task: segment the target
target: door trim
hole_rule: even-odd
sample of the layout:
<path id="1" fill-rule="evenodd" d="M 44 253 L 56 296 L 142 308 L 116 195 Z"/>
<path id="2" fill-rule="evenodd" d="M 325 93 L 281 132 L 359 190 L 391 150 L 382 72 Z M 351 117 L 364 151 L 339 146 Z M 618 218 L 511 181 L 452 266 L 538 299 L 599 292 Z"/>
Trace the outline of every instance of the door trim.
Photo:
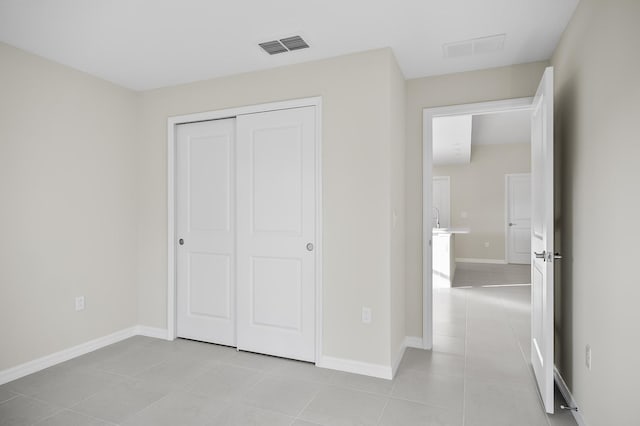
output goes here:
<path id="1" fill-rule="evenodd" d="M 167 122 L 167 259 L 167 339 L 173 341 L 176 337 L 176 253 L 175 249 L 176 239 L 176 136 L 175 127 L 180 124 L 228 118 L 233 118 L 240 115 L 304 107 L 314 106 L 316 123 L 315 166 L 316 209 L 315 214 L 315 310 L 315 363 L 319 363 L 322 353 L 322 326 L 323 322 L 322 299 L 323 290 L 322 279 L 322 254 L 323 250 L 322 235 L 322 149 L 322 97 L 319 96 L 239 107 L 168 117 Z"/>
<path id="2" fill-rule="evenodd" d="M 433 313 L 432 252 L 430 244 L 432 235 L 431 234 L 432 188 L 432 171 L 433 167 L 432 148 L 433 144 L 432 135 L 432 121 L 434 117 L 448 116 L 466 114 L 483 114 L 521 110 L 532 110 L 533 97 L 523 97 L 496 101 L 427 108 L 423 109 L 423 141 L 422 145 L 423 153 L 422 166 L 423 176 L 422 205 L 423 209 L 422 220 L 422 268 L 423 310 L 422 314 L 423 324 L 423 347 L 430 350 L 433 346 Z"/>
<path id="3" fill-rule="evenodd" d="M 510 264 L 512 260 L 510 257 L 509 230 L 509 225 L 508 227 L 509 219 L 509 179 L 512 177 L 518 177 L 531 176 L 531 172 L 527 173 L 509 173 L 505 174 L 505 208 L 504 212 L 505 212 L 504 218 L 505 218 L 504 224 L 505 236 L 505 264 Z"/>

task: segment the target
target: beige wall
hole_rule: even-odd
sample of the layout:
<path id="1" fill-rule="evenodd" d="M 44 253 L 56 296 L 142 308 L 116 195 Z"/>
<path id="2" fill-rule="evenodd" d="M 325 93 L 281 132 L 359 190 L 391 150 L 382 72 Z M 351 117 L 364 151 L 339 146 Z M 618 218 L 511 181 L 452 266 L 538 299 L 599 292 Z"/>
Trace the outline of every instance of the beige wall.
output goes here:
<path id="1" fill-rule="evenodd" d="M 439 166 L 433 168 L 433 176 L 450 176 L 451 227 L 470 227 L 471 233 L 456 235 L 455 257 L 468 259 L 505 260 L 505 175 L 513 173 L 529 173 L 531 168 L 531 152 L 530 144 L 515 143 L 506 144 L 472 145 L 471 164 Z M 461 216 L 462 212 L 468 213 L 466 219 Z M 489 247 L 485 247 L 485 242 L 489 242 Z"/>
<path id="2" fill-rule="evenodd" d="M 2 195 L 7 207 L 0 210 L 2 222 L 10 225 L 2 238 L 0 318 L 3 342 L 13 350 L 0 352 L 0 370 L 136 324 L 166 328 L 166 220 L 166 124 L 168 116 L 319 95 L 323 97 L 323 204 L 324 354 L 388 367 L 404 334 L 404 81 L 390 48 L 137 94 L 5 45 L 0 45 L 1 127 Z M 86 297 L 87 310 L 76 313 L 72 303 L 78 294 Z M 361 324 L 361 307 L 372 307 L 373 320 L 370 325 Z M 15 318 L 28 319 L 15 328 Z"/>
<path id="3" fill-rule="evenodd" d="M 552 59 L 556 75 L 556 132 L 559 161 L 557 182 L 561 182 L 557 196 L 559 240 L 564 257 L 561 264 L 556 330 L 561 337 L 556 363 L 576 398 L 581 413 L 589 425 L 625 425 L 638 424 L 637 402 L 640 373 L 637 360 L 640 351 L 639 324 L 640 279 L 637 272 L 639 231 L 636 225 L 640 216 L 640 198 L 638 194 L 640 146 L 638 142 L 640 133 L 640 51 L 637 44 L 640 39 L 640 2 L 633 0 L 594 1 L 582 0 Z M 585 368 L 585 347 L 588 343 L 592 348 L 592 371 Z"/>
<path id="4" fill-rule="evenodd" d="M 533 63 L 440 76 L 407 80 L 406 135 L 407 139 L 406 156 L 406 269 L 406 328 L 408 336 L 422 336 L 422 163 L 422 110 L 425 108 L 533 96 L 547 62 Z"/>
<path id="5" fill-rule="evenodd" d="M 405 225 L 405 147 L 406 143 L 405 132 L 406 84 L 403 75 L 395 60 L 390 63 L 391 71 L 390 75 L 391 79 L 390 87 L 391 93 L 389 106 L 391 122 L 390 134 L 391 184 L 390 190 L 391 198 L 390 212 L 391 242 L 389 249 L 391 262 L 391 288 L 390 297 L 391 339 L 390 354 L 392 363 L 398 355 L 398 350 L 403 343 L 406 335 L 405 324 L 405 251 L 406 234 Z"/>
<path id="6" fill-rule="evenodd" d="M 136 266 L 137 262 L 136 141 L 137 95 L 88 75 L 59 65 L 0 43 L 0 181 L 2 234 L 0 246 L 0 370 L 124 329 L 137 323 Z M 86 310 L 75 313 L 74 298 L 82 295 L 86 297 Z"/>
<path id="7" fill-rule="evenodd" d="M 389 48 L 320 61 L 205 81 L 181 86 L 145 92 L 142 96 L 141 137 L 139 143 L 139 251 L 139 320 L 142 325 L 166 328 L 167 267 L 166 248 L 167 241 L 166 188 L 166 121 L 169 116 L 320 95 L 323 99 L 323 144 L 322 148 L 324 257 L 322 266 L 324 287 L 324 349 L 324 355 L 390 366 L 390 291 L 391 263 L 390 259 L 391 185 L 390 134 L 397 134 L 398 123 L 391 124 L 390 107 L 392 93 L 391 82 L 398 86 L 397 75 L 391 76 L 394 58 Z M 368 325 L 361 323 L 362 306 L 372 307 L 373 321 Z"/>

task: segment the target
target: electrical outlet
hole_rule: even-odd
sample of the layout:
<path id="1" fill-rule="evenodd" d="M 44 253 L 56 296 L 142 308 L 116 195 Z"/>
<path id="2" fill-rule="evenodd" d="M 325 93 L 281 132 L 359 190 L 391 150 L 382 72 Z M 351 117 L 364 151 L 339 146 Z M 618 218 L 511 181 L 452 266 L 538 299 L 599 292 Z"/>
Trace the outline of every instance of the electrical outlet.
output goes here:
<path id="1" fill-rule="evenodd" d="M 592 361 L 592 354 L 591 347 L 590 345 L 586 345 L 585 350 L 585 362 L 586 368 L 590 371 L 591 371 Z"/>
<path id="2" fill-rule="evenodd" d="M 85 309 L 85 300 L 84 296 L 80 296 L 75 298 L 75 309 L 76 311 L 80 311 Z"/>
<path id="3" fill-rule="evenodd" d="M 362 322 L 366 324 L 370 324 L 372 320 L 372 313 L 371 308 L 367 307 L 363 307 L 362 310 Z"/>

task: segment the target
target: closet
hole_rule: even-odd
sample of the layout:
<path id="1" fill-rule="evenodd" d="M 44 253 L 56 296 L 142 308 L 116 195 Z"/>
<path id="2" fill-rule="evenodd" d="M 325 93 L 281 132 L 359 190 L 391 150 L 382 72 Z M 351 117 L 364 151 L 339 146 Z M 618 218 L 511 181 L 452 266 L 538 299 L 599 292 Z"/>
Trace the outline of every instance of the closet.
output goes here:
<path id="1" fill-rule="evenodd" d="M 176 125 L 176 220 L 177 336 L 236 347 L 243 350 L 315 362 L 315 293 L 316 155 L 315 106 L 247 114 L 225 119 Z"/>

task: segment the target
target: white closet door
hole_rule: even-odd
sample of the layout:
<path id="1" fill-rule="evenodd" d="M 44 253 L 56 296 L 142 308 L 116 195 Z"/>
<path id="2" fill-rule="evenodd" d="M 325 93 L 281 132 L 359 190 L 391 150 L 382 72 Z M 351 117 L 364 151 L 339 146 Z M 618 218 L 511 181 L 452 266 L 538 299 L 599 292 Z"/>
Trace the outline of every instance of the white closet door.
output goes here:
<path id="1" fill-rule="evenodd" d="M 234 140 L 235 134 L 235 119 L 220 120 L 186 124 L 177 126 L 177 306 L 177 336 L 197 340 L 235 346 L 235 241 L 234 179 L 235 175 Z"/>
<path id="2" fill-rule="evenodd" d="M 237 178 L 238 192 L 237 209 L 238 213 L 237 232 L 237 305 L 238 349 L 309 361 L 315 360 L 315 205 L 315 106 L 247 115 L 237 117 Z"/>

